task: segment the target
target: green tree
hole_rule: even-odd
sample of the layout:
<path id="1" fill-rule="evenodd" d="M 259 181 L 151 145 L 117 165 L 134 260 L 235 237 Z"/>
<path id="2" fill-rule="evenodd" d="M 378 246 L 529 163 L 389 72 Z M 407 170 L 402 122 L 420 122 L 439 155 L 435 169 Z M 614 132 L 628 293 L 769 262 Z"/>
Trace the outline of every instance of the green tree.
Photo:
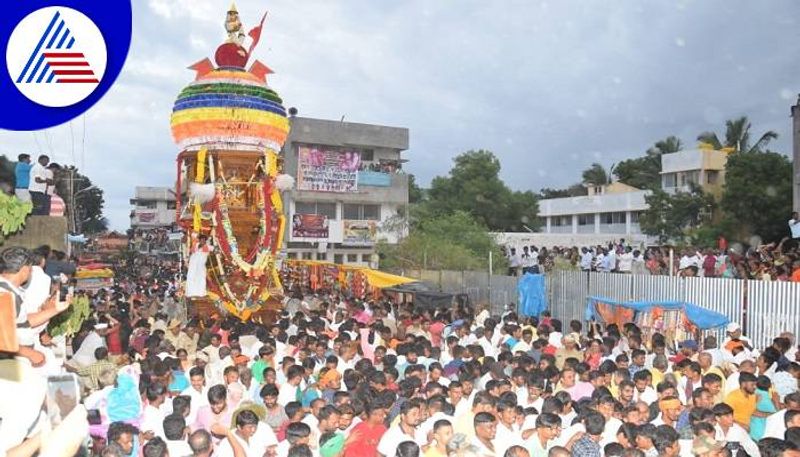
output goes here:
<path id="1" fill-rule="evenodd" d="M 563 198 L 567 197 L 586 196 L 588 192 L 587 188 L 582 183 L 577 183 L 563 189 L 542 188 L 539 192 L 539 199 Z"/>
<path id="2" fill-rule="evenodd" d="M 611 183 L 611 177 L 614 167 L 612 164 L 611 170 L 607 171 L 601 164 L 596 162 L 591 164 L 591 166 L 582 172 L 582 177 L 583 183 L 597 186 L 598 185 L 603 185 Z"/>
<path id="3" fill-rule="evenodd" d="M 412 204 L 421 202 L 423 200 L 424 196 L 423 190 L 417 185 L 415 175 L 409 173 L 408 177 L 408 181 L 409 203 Z"/>
<path id="4" fill-rule="evenodd" d="M 107 230 L 108 220 L 103 216 L 104 198 L 103 190 L 95 186 L 88 177 L 80 173 L 76 167 L 68 166 L 58 171 L 56 175 L 56 192 L 65 202 L 68 217 L 74 217 L 74 222 L 69 225 L 77 232 L 92 234 L 100 233 Z"/>
<path id="5" fill-rule="evenodd" d="M 658 237 L 660 242 L 665 243 L 669 241 L 683 242 L 695 229 L 710 221 L 715 205 L 714 197 L 705 193 L 696 185 L 690 192 L 677 192 L 673 194 L 669 194 L 661 190 L 656 190 L 645 198 L 648 208 L 639 216 L 639 222 L 643 233 Z"/>
<path id="6" fill-rule="evenodd" d="M 746 115 L 736 119 L 726 121 L 725 139 L 724 144 L 719 138 L 715 132 L 704 132 L 699 135 L 697 139 L 702 142 L 711 145 L 714 149 L 719 150 L 726 148 L 731 148 L 736 152 L 743 152 L 750 153 L 761 152 L 770 142 L 778 137 L 777 133 L 773 131 L 768 131 L 761 135 L 757 141 L 751 146 L 751 135 L 750 137 L 751 124 Z"/>
<path id="7" fill-rule="evenodd" d="M 418 221 L 408 236 L 395 245 L 379 243 L 378 250 L 381 260 L 381 267 L 392 270 L 425 268 L 430 269 L 479 270 L 488 268 L 488 255 L 492 251 L 498 270 L 502 269 L 503 258 L 500 250 L 484 225 L 467 212 L 457 211 L 448 215 L 433 217 Z"/>
<path id="8" fill-rule="evenodd" d="M 727 162 L 725 180 L 721 204 L 732 226 L 740 228 L 736 235 L 743 240 L 748 240 L 751 235 L 759 236 L 765 242 L 776 241 L 788 234 L 786 222 L 792 212 L 792 164 L 786 156 L 772 152 L 748 152 L 730 155 Z"/>
<path id="9" fill-rule="evenodd" d="M 501 167 L 498 159 L 492 152 L 484 150 L 472 150 L 457 156 L 454 160 L 454 165 L 448 176 L 440 176 L 433 179 L 428 195 L 426 210 L 439 215 L 448 215 L 458 211 L 467 212 L 474 216 L 478 222 L 492 230 L 502 231 L 517 230 L 525 221 L 535 225 L 538 208 L 536 197 L 532 192 L 513 193 L 499 177 Z"/>
<path id="10" fill-rule="evenodd" d="M 4 155 L 0 155 L 0 183 L 6 183 L 10 186 L 12 191 L 16 181 L 15 178 L 15 169 L 16 163 L 8 158 Z"/>
<path id="11" fill-rule="evenodd" d="M 648 149 L 645 156 L 636 158 L 624 160 L 616 165 L 614 169 L 614 173 L 619 181 L 634 187 L 641 189 L 648 189 L 655 190 L 660 188 L 661 180 L 660 174 L 661 170 L 661 155 L 671 153 L 677 152 L 682 149 L 683 145 L 680 139 L 674 136 L 670 136 L 662 140 L 656 142 L 654 146 Z"/>

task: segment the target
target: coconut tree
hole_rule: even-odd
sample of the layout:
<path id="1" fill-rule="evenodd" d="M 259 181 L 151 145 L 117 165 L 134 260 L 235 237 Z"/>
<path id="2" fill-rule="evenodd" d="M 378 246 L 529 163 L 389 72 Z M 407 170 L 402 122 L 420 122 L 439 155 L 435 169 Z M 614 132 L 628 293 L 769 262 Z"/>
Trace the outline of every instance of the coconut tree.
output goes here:
<path id="1" fill-rule="evenodd" d="M 615 168 L 613 164 L 608 171 L 599 163 L 592 163 L 590 167 L 584 170 L 582 174 L 583 183 L 597 186 L 600 185 L 610 184 L 612 181 L 612 176 Z"/>
<path id="2" fill-rule="evenodd" d="M 777 138 L 778 134 L 773 131 L 768 131 L 761 135 L 757 141 L 751 145 L 751 124 L 746 115 L 736 119 L 726 121 L 725 140 L 723 143 L 714 132 L 704 132 L 699 135 L 697 139 L 701 142 L 711 145 L 714 149 L 719 150 L 729 148 L 736 152 L 762 152 L 769 142 Z"/>
<path id="3" fill-rule="evenodd" d="M 652 148 L 647 149 L 647 155 L 650 156 L 659 156 L 659 155 L 677 152 L 683 149 L 683 144 L 681 140 L 675 136 L 669 136 L 662 140 L 657 141 Z"/>

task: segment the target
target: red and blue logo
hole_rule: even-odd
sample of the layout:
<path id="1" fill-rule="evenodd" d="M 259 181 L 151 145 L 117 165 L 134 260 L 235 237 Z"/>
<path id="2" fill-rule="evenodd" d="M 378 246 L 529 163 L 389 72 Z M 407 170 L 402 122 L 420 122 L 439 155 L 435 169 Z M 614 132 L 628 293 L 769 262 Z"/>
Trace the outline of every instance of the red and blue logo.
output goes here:
<path id="1" fill-rule="evenodd" d="M 5 45 L 7 78 L 0 77 L 0 90 L 4 95 L 5 108 L 0 110 L 0 128 L 15 130 L 32 130 L 45 128 L 65 122 L 83 113 L 101 98 L 119 74 L 128 52 L 131 36 L 131 13 L 130 0 L 116 0 L 103 2 L 65 1 L 56 6 L 47 5 L 46 1 L 18 2 L 12 8 L 16 22 L 3 22 L 11 29 L 0 30 L 0 43 Z M 19 7 L 24 3 L 26 8 Z"/>

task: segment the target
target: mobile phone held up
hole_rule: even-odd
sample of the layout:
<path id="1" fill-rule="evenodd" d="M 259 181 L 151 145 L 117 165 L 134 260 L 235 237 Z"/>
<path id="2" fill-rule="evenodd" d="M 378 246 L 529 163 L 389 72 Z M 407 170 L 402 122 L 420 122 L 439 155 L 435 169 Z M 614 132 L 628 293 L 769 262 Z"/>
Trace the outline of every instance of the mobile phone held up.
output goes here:
<path id="1" fill-rule="evenodd" d="M 53 428 L 59 425 L 72 411 L 80 403 L 80 387 L 78 377 L 74 374 L 48 376 L 47 381 L 47 388 L 46 407 L 48 418 Z"/>

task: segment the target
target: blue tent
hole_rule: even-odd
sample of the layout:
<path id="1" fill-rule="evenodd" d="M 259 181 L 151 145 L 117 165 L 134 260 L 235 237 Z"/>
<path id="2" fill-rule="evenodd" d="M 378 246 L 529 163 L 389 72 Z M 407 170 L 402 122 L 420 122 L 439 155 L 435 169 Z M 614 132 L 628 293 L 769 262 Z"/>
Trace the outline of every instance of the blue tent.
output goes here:
<path id="1" fill-rule="evenodd" d="M 601 303 L 631 309 L 635 312 L 647 312 L 655 308 L 659 308 L 670 310 L 681 309 L 689 320 L 693 324 L 702 330 L 712 329 L 724 326 L 728 324 L 729 320 L 726 316 L 711 310 L 706 309 L 691 303 L 676 301 L 635 301 L 621 302 L 603 297 L 592 296 L 587 299 L 586 320 L 601 320 L 597 312 L 595 307 L 597 303 Z"/>

